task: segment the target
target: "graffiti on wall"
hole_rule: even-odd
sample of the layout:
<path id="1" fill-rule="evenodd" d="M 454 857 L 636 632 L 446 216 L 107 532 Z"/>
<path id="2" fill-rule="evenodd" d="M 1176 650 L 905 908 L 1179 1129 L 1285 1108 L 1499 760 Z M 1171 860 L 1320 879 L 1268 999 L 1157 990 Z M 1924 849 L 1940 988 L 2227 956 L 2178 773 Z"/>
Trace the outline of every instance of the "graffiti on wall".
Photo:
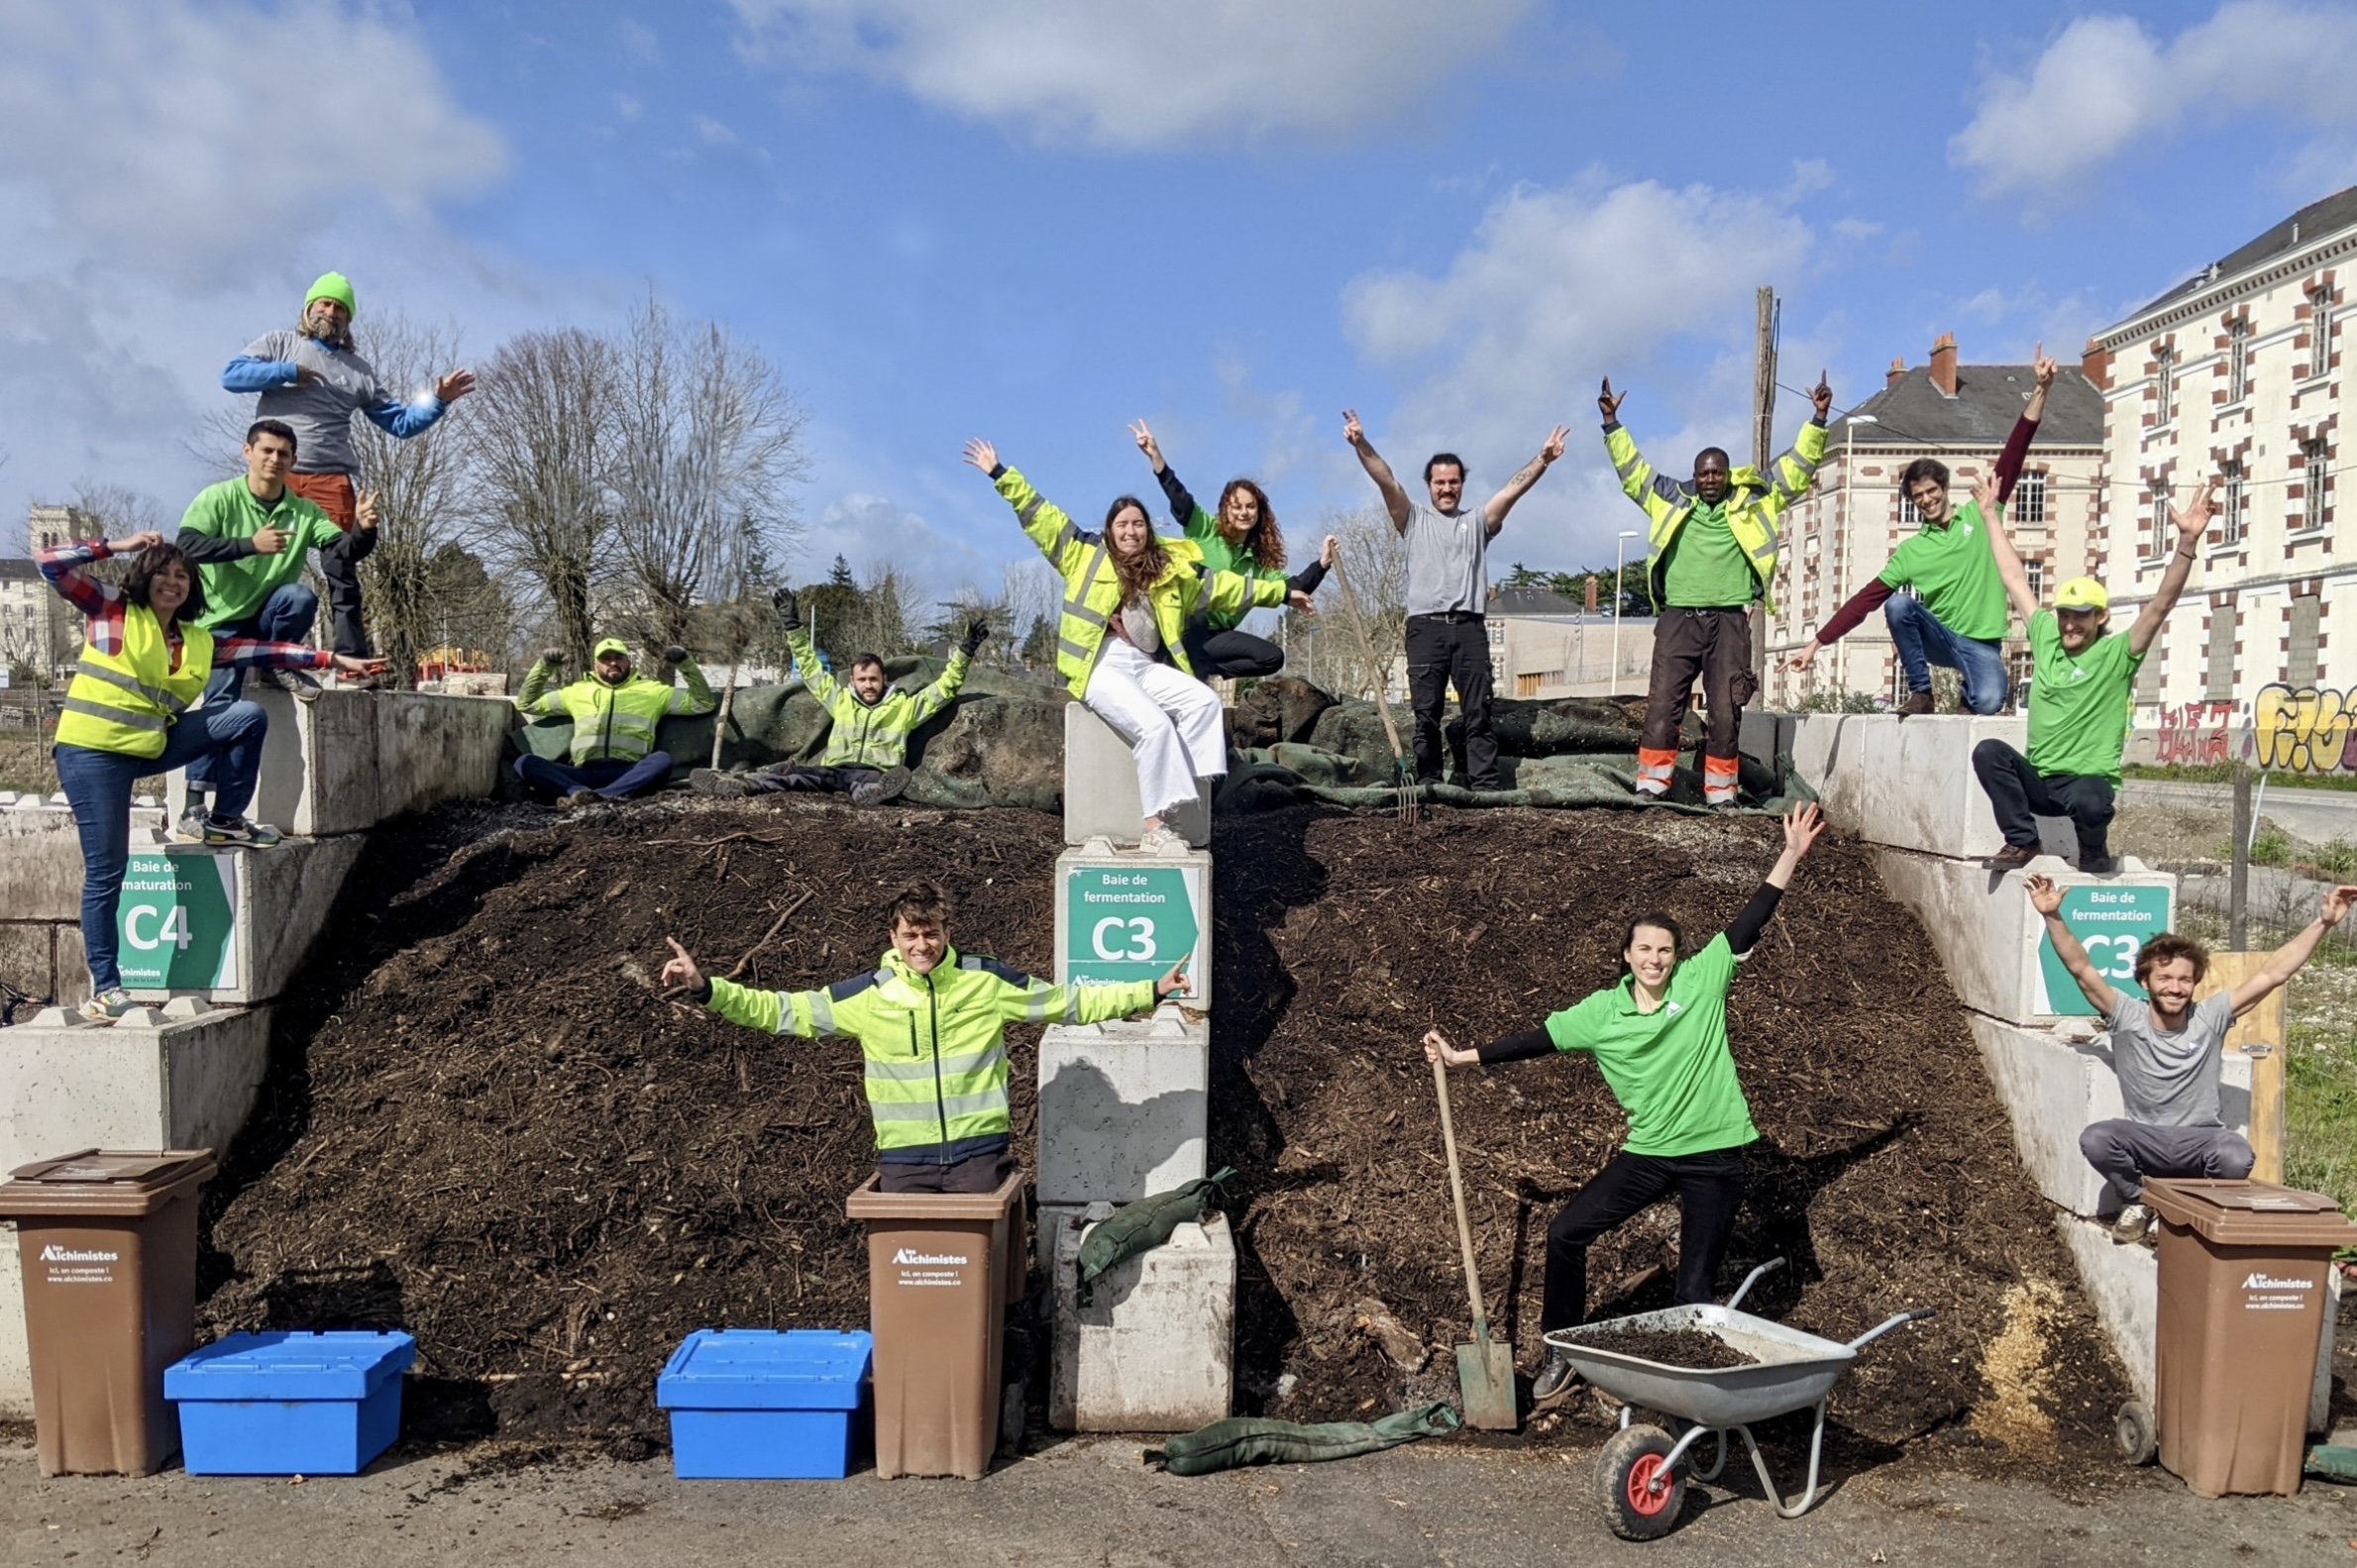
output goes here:
<path id="1" fill-rule="evenodd" d="M 2161 707 L 2156 759 L 2159 764 L 2206 765 L 2229 761 L 2228 731 L 2237 703 L 2198 701 Z"/>
<path id="2" fill-rule="evenodd" d="M 2276 682 L 2261 689 L 2254 706 L 2254 722 L 2257 758 L 2262 768 L 2299 773 L 2357 772 L 2357 686 L 2345 691 L 2326 687 L 2294 687 Z"/>

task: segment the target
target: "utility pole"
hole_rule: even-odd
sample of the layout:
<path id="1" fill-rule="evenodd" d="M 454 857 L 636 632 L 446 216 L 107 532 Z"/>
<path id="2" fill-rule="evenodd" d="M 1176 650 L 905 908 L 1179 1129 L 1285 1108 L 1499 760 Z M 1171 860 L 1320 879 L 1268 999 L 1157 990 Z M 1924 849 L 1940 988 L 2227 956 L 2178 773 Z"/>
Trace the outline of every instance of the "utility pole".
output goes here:
<path id="1" fill-rule="evenodd" d="M 1756 292 L 1757 305 L 1752 463 L 1756 470 L 1765 473 L 1773 456 L 1773 418 L 1776 387 L 1776 344 L 1779 308 L 1772 285 L 1762 285 Z M 1752 619 L 1752 671 L 1757 688 L 1766 690 L 1768 620 L 1764 599 L 1755 609 Z"/>

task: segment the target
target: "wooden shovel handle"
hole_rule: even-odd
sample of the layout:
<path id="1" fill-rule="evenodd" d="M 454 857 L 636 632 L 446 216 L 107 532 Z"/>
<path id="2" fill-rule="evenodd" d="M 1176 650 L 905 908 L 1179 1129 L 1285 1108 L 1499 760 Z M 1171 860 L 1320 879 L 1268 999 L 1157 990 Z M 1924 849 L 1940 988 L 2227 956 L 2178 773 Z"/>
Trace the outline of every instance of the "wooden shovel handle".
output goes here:
<path id="1" fill-rule="evenodd" d="M 1477 1268 L 1463 1194 L 1453 1130 L 1446 1064 L 1436 1059 L 1433 1066 L 1441 1115 L 1455 1220 L 1459 1235 L 1464 1277 L 1477 1337 L 1486 1343 L 1486 1309 L 1478 1279 Z"/>

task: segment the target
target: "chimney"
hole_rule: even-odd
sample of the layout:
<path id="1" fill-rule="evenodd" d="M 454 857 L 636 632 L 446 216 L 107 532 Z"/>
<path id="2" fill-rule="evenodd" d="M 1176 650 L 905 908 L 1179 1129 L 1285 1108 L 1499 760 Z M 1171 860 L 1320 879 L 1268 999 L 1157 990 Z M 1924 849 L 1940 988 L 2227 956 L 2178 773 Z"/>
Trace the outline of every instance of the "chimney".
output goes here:
<path id="1" fill-rule="evenodd" d="M 1944 396 L 1952 398 L 1958 394 L 1957 370 L 1958 349 L 1953 333 L 1942 333 L 1932 347 L 1929 365 L 1930 378 Z"/>
<path id="2" fill-rule="evenodd" d="M 1903 357 L 1893 357 L 1886 374 L 1886 388 L 1893 387 L 1904 377 L 1907 369 Z"/>
<path id="3" fill-rule="evenodd" d="M 1585 600 L 1584 609 L 1593 614 L 1598 608 L 1598 578 L 1591 574 L 1586 579 L 1584 596 Z"/>

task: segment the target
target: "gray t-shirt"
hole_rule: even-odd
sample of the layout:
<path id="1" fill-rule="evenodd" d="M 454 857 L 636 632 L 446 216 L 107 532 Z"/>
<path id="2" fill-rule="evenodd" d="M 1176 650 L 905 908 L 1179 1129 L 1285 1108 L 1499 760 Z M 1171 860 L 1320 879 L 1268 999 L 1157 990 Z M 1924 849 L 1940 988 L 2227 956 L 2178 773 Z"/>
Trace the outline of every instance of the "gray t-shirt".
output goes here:
<path id="1" fill-rule="evenodd" d="M 2223 1042 L 2233 1020 L 2231 993 L 2221 992 L 2195 1003 L 2183 1029 L 2173 1033 L 2156 1030 L 2148 1001 L 2120 994 L 2109 1018 L 2114 1066 L 2128 1118 L 2154 1126 L 2220 1126 L 2220 1080 Z"/>
<path id="2" fill-rule="evenodd" d="M 1414 504 L 1404 531 L 1407 548 L 1406 612 L 1411 615 L 1456 612 L 1484 613 L 1486 604 L 1485 549 L 1488 533 L 1481 504 L 1446 515 L 1425 504 Z"/>
<path id="3" fill-rule="evenodd" d="M 357 474 L 359 466 L 350 431 L 353 414 L 400 399 L 382 385 L 371 364 L 354 352 L 336 349 L 290 329 L 266 334 L 245 349 L 248 358 L 292 364 L 320 374 L 322 382 L 308 386 L 280 385 L 260 392 L 255 418 L 281 420 L 295 430 L 297 445 L 296 471 Z"/>

